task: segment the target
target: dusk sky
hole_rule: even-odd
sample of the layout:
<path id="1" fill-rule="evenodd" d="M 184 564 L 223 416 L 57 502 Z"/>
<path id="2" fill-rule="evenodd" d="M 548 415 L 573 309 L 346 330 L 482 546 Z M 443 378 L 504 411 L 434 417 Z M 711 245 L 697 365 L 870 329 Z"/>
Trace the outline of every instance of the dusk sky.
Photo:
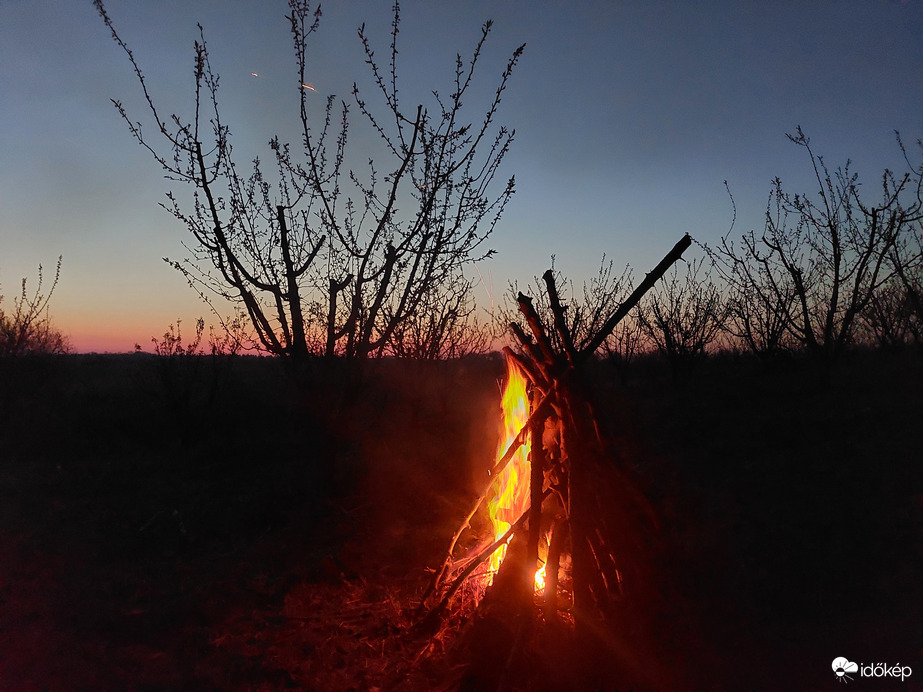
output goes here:
<path id="1" fill-rule="evenodd" d="M 761 228 L 771 180 L 778 175 L 789 190 L 814 192 L 807 155 L 784 136 L 800 125 L 832 168 L 850 159 L 871 194 L 884 168 L 903 166 L 893 131 L 912 144 L 923 135 L 923 1 L 866 1 L 564 2 L 403 0 L 399 72 L 408 100 L 415 91 L 450 90 L 456 51 L 469 56 L 485 19 L 495 20 L 480 70 L 481 85 L 491 90 L 515 47 L 527 43 L 497 119 L 517 131 L 500 177 L 517 176 L 517 191 L 491 240 L 498 256 L 478 267 L 485 280 L 477 295 L 489 306 L 488 292 L 498 300 L 512 279 L 524 284 L 547 268 L 553 253 L 559 270 L 578 282 L 596 273 L 602 253 L 643 276 L 686 231 L 701 242 L 715 242 L 728 230 L 733 214 L 724 184 L 727 179 L 739 209 L 735 234 Z M 208 310 L 161 257 L 183 258 L 188 231 L 158 206 L 171 186 L 147 152 L 133 140 L 109 99 L 120 99 L 135 118 L 146 117 L 129 62 L 112 40 L 89 0 L 0 0 L 0 292 L 8 309 L 24 275 L 33 287 L 39 262 L 50 281 L 58 254 L 63 256 L 62 277 L 52 304 L 52 317 L 79 351 L 131 351 L 136 341 L 146 349 L 178 316 L 189 326 Z M 146 73 L 153 94 L 163 111 L 190 114 L 196 21 L 204 26 L 239 162 L 271 155 L 266 143 L 275 133 L 297 144 L 297 81 L 283 2 L 231 0 L 107 0 L 109 14 Z M 355 29 L 364 21 L 381 57 L 387 54 L 392 3 L 367 0 L 334 0 L 323 4 L 323 20 L 308 57 L 318 116 L 329 93 L 349 99 L 351 82 L 369 83 Z M 361 147 L 358 119 L 352 146 Z"/>

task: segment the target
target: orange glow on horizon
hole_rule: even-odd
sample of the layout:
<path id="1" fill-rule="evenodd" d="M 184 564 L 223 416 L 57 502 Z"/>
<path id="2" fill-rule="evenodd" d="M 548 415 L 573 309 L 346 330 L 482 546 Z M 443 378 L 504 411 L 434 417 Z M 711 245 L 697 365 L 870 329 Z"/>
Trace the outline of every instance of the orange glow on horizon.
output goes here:
<path id="1" fill-rule="evenodd" d="M 89 333 L 75 333 L 67 335 L 72 353 L 111 353 L 115 354 L 135 352 L 135 343 L 140 343 L 144 352 L 153 352 L 153 347 L 151 343 L 141 343 L 136 339 L 122 335 L 109 335 L 91 332 Z"/>

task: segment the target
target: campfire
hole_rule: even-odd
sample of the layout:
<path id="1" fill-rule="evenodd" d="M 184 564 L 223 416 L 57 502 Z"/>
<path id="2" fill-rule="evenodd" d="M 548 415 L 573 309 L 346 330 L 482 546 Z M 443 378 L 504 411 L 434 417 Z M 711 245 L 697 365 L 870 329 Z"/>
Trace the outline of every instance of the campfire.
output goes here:
<path id="1" fill-rule="evenodd" d="M 445 559 L 436 570 L 419 607 L 427 623 L 437 620 L 463 584 L 474 584 L 473 592 L 482 597 L 476 617 L 489 628 L 516 633 L 506 641 L 507 661 L 502 667 L 505 672 L 537 623 L 570 626 L 580 641 L 592 642 L 602 623 L 609 646 L 620 637 L 612 623 L 629 622 L 633 590 L 642 591 L 644 579 L 637 557 L 654 522 L 648 504 L 597 411 L 585 371 L 587 363 L 617 325 L 692 242 L 686 235 L 647 276 L 598 331 L 578 347 L 573 341 L 552 272 L 543 275 L 554 323 L 545 325 L 528 297 L 520 293 L 518 303 L 529 332 L 517 322 L 510 325 L 520 347 L 506 349 L 508 376 L 502 399 L 503 429 L 496 462 L 491 467 L 483 490 L 451 539 Z M 492 532 L 488 540 L 456 556 L 459 540 L 481 508 L 485 506 Z M 489 635 L 483 628 L 473 638 Z"/>

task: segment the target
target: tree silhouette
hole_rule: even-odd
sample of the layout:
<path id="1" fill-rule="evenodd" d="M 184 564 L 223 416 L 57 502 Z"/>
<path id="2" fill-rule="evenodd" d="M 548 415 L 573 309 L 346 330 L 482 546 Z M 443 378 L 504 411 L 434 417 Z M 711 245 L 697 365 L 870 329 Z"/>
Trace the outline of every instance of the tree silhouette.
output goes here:
<path id="1" fill-rule="evenodd" d="M 688 263 L 681 274 L 675 265 L 669 277 L 646 297 L 639 314 L 642 329 L 669 362 L 675 379 L 693 368 L 697 360 L 705 355 L 707 347 L 715 341 L 724 328 L 726 309 L 721 293 L 716 285 L 711 281 L 710 272 L 701 259 Z"/>
<path id="2" fill-rule="evenodd" d="M 524 47 L 514 50 L 476 126 L 463 110 L 491 24 L 487 22 L 468 62 L 457 56 L 453 83 L 447 95 L 434 91 L 432 108 L 418 103 L 407 109 L 399 98 L 397 48 L 400 8 L 395 2 L 387 70 L 380 69 L 364 25 L 357 31 L 378 96 L 372 104 L 354 83 L 351 104 L 329 97 L 321 118 L 311 111 L 307 98 L 306 66 L 310 36 L 318 29 L 322 13 L 305 0 L 289 0 L 289 24 L 297 67 L 292 86 L 299 91 L 301 147 L 294 147 L 275 138 L 269 142 L 277 173 L 272 184 L 258 159 L 248 177 L 241 176 L 233 158 L 230 127 L 221 119 L 217 73 L 213 70 L 202 27 L 195 48 L 194 116 L 187 120 L 175 115 L 164 117 L 156 106 L 136 57 L 116 31 L 101 0 L 94 0 L 98 12 L 131 63 L 144 95 L 156 135 L 150 137 L 117 100 L 113 101 L 134 136 L 173 179 L 193 185 L 193 208 L 185 210 L 171 193 L 166 208 L 187 226 L 193 237 L 186 260 L 168 260 L 208 302 L 214 295 L 243 306 L 253 325 L 262 350 L 298 359 L 313 353 L 361 358 L 403 352 L 394 342 L 408 333 L 405 321 L 425 321 L 436 297 L 462 285 L 464 267 L 493 253 L 484 245 L 514 190 L 513 177 L 495 191 L 494 180 L 515 133 L 494 123 L 502 95 Z M 363 171 L 349 166 L 349 131 L 353 106 L 390 157 L 384 166 L 369 158 Z M 461 318 L 461 311 L 448 312 L 449 320 Z"/>
<path id="3" fill-rule="evenodd" d="M 858 176 L 849 170 L 850 164 L 831 172 L 800 127 L 788 139 L 806 150 L 819 189 L 815 196 L 786 192 L 779 177 L 774 180 L 767 208 L 763 233 L 758 236 L 752 231 L 744 235 L 738 247 L 726 236 L 711 256 L 731 288 L 732 324 L 756 352 L 777 350 L 788 337 L 813 354 L 827 361 L 834 358 L 855 339 L 861 315 L 895 275 L 909 277 L 905 284 L 910 292 L 914 268 L 920 263 L 920 252 L 901 253 L 907 246 L 906 240 L 923 218 L 923 165 L 915 167 L 908 162 L 909 170 L 900 176 L 886 169 L 881 178 L 881 195 L 875 204 L 862 198 Z"/>

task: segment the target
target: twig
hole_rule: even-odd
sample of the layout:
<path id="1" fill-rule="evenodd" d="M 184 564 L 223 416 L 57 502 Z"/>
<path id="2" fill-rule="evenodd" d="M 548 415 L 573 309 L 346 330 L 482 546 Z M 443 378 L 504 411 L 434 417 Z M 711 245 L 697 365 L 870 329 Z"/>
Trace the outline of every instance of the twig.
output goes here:
<path id="1" fill-rule="evenodd" d="M 447 604 L 456 591 L 481 563 L 496 551 L 501 545 L 505 545 L 516 531 L 520 529 L 528 519 L 531 509 L 531 504 L 500 538 L 495 541 L 477 555 L 471 562 L 452 583 L 440 601 L 426 616 L 420 623 L 421 628 L 429 624 Z M 542 496 L 542 500 L 550 494 L 551 490 L 546 490 Z"/>

